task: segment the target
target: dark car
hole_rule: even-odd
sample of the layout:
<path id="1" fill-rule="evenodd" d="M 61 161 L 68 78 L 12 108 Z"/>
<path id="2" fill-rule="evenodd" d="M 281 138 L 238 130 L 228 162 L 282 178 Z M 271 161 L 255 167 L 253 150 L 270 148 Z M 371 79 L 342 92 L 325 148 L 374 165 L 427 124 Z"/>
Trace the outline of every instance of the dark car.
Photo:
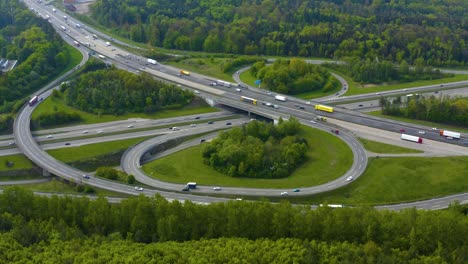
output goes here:
<path id="1" fill-rule="evenodd" d="M 405 129 L 401 129 L 398 131 L 402 132 L 406 132 L 406 130 Z"/>
<path id="2" fill-rule="evenodd" d="M 226 123 L 226 125 L 233 125 L 231 124 L 233 123 L 230 122 Z"/>
<path id="3" fill-rule="evenodd" d="M 209 121 L 208 124 L 213 124 L 214 122 L 213 121 Z"/>
<path id="4" fill-rule="evenodd" d="M 70 143 L 65 143 L 65 145 L 70 145 Z"/>
<path id="5" fill-rule="evenodd" d="M 195 119 L 200 119 L 200 117 L 195 117 Z"/>
<path id="6" fill-rule="evenodd" d="M 189 187 L 187 186 L 183 188 L 182 191 L 190 191 Z"/>
<path id="7" fill-rule="evenodd" d="M 200 139 L 200 143 L 202 143 L 206 141 L 205 139 Z"/>
<path id="8" fill-rule="evenodd" d="M 299 106 L 299 109 L 304 110 L 305 108 L 303 106 Z"/>

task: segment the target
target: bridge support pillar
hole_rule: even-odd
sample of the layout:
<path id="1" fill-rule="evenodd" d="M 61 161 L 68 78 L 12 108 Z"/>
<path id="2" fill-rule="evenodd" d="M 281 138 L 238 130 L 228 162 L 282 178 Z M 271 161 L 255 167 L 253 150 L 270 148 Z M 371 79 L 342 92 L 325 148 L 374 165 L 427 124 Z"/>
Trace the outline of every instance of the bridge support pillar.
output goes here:
<path id="1" fill-rule="evenodd" d="M 50 177 L 51 175 L 51 174 L 48 170 L 44 169 L 42 169 L 42 176 L 46 177 Z"/>

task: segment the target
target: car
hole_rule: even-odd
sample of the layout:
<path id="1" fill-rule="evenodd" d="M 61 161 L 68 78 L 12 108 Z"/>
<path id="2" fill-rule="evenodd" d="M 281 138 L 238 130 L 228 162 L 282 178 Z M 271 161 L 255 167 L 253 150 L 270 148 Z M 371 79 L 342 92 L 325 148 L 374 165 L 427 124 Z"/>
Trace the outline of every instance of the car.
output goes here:
<path id="1" fill-rule="evenodd" d="M 173 127 L 172 130 L 174 131 L 178 131 L 181 130 L 177 127 Z"/>
<path id="2" fill-rule="evenodd" d="M 197 118 L 197 120 L 201 118 L 199 117 L 195 117 L 196 120 Z"/>
<path id="3" fill-rule="evenodd" d="M 380 92 L 377 92 L 376 95 L 380 95 Z"/>
<path id="4" fill-rule="evenodd" d="M 196 124 L 191 124 L 190 127 L 196 127 Z"/>
<path id="5" fill-rule="evenodd" d="M 407 89 L 403 89 L 403 91 L 407 91 Z"/>
<path id="6" fill-rule="evenodd" d="M 310 120 L 311 123 L 316 124 L 317 122 L 313 120 Z"/>
<path id="7" fill-rule="evenodd" d="M 305 108 L 303 106 L 299 106 L 299 109 L 304 110 Z"/>
<path id="8" fill-rule="evenodd" d="M 425 131 L 418 131 L 419 134 L 425 134 Z"/>
<path id="9" fill-rule="evenodd" d="M 90 179 L 90 176 L 88 174 L 84 174 L 81 176 L 85 179 Z"/>
<path id="10" fill-rule="evenodd" d="M 213 187 L 213 190 L 216 191 L 220 191 L 223 189 L 220 187 Z"/>
<path id="11" fill-rule="evenodd" d="M 241 89 L 237 88 L 236 87 L 236 91 L 240 93 L 241 91 Z"/>
<path id="12" fill-rule="evenodd" d="M 440 87 L 443 87 L 445 85 L 441 84 Z"/>
<path id="13" fill-rule="evenodd" d="M 296 188 L 297 189 L 293 189 L 293 192 L 300 192 L 300 189 Z"/>
<path id="14" fill-rule="evenodd" d="M 345 179 L 348 181 L 352 181 L 353 180 L 353 176 L 350 176 Z"/>
<path id="15" fill-rule="evenodd" d="M 85 130 L 81 133 L 86 134 L 88 133 L 88 130 Z"/>
<path id="16" fill-rule="evenodd" d="M 200 139 L 200 143 L 202 143 L 206 141 L 205 139 Z"/>
<path id="17" fill-rule="evenodd" d="M 15 144 L 14 142 L 9 142 L 8 145 L 11 146 Z"/>
<path id="18" fill-rule="evenodd" d="M 339 95 L 339 93 L 334 94 L 337 95 Z"/>
<path id="19" fill-rule="evenodd" d="M 214 122 L 213 121 L 209 121 L 208 124 L 213 124 Z"/>
<path id="20" fill-rule="evenodd" d="M 212 82 L 211 84 L 210 82 L 210 86 L 216 86 L 218 84 L 216 82 Z"/>
<path id="21" fill-rule="evenodd" d="M 300 107 L 301 106 L 297 104 L 293 105 L 296 107 Z"/>
<path id="22" fill-rule="evenodd" d="M 406 130 L 405 129 L 401 129 L 398 131 L 402 132 L 406 132 Z"/>
<path id="23" fill-rule="evenodd" d="M 236 201 L 242 201 L 244 199 L 240 198 L 236 198 Z"/>
<path id="24" fill-rule="evenodd" d="M 363 107 L 363 105 L 361 104 L 359 104 L 359 107 Z"/>
<path id="25" fill-rule="evenodd" d="M 271 107 L 273 105 L 271 103 L 267 102 L 265 104 L 266 106 Z"/>
<path id="26" fill-rule="evenodd" d="M 288 192 L 281 192 L 281 194 L 279 195 L 283 196 L 287 196 L 288 194 Z"/>
<path id="27" fill-rule="evenodd" d="M 184 191 L 190 191 L 189 187 L 187 186 L 186 186 L 181 190 Z"/>
<path id="28" fill-rule="evenodd" d="M 248 88 L 247 85 L 243 84 L 239 84 L 239 87 L 246 89 Z"/>
<path id="29" fill-rule="evenodd" d="M 144 189 L 142 187 L 136 186 L 133 188 L 137 191 L 143 191 Z"/>
<path id="30" fill-rule="evenodd" d="M 232 123 L 231 122 L 227 122 L 226 125 L 232 125 Z"/>
<path id="31" fill-rule="evenodd" d="M 438 91 L 433 92 L 436 93 L 438 93 Z"/>
<path id="32" fill-rule="evenodd" d="M 104 131 L 100 130 L 96 132 L 98 133 L 96 134 L 99 134 L 104 133 L 102 132 Z"/>
<path id="33" fill-rule="evenodd" d="M 267 95 L 272 95 L 272 93 L 271 92 L 267 92 Z"/>
<path id="34" fill-rule="evenodd" d="M 128 128 L 133 128 L 134 126 L 135 125 L 131 125 L 131 124 L 126 127 Z"/>
<path id="35" fill-rule="evenodd" d="M 196 94 L 197 94 L 201 93 L 197 90 L 194 90 L 195 95 Z"/>
<path id="36" fill-rule="evenodd" d="M 277 109 L 280 107 L 277 105 L 273 105 L 274 108 Z"/>
<path id="37" fill-rule="evenodd" d="M 66 145 L 70 145 L 72 144 L 68 142 L 66 143 L 64 144 Z"/>
<path id="38" fill-rule="evenodd" d="M 438 128 L 433 127 L 432 130 L 438 130 Z"/>
<path id="39" fill-rule="evenodd" d="M 53 138 L 53 136 L 51 135 L 47 135 L 47 138 Z"/>
<path id="40" fill-rule="evenodd" d="M 307 101 L 306 104 L 310 105 L 312 103 L 309 101 Z"/>

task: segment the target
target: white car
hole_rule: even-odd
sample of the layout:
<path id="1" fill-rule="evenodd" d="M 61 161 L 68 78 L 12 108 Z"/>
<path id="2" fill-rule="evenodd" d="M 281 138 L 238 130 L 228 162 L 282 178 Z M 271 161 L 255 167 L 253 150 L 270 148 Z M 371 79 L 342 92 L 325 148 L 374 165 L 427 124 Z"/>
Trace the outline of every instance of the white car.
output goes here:
<path id="1" fill-rule="evenodd" d="M 438 128 L 433 127 L 432 130 L 438 130 Z"/>
<path id="2" fill-rule="evenodd" d="M 48 135 L 47 138 L 53 138 L 53 136 L 52 135 Z"/>
<path id="3" fill-rule="evenodd" d="M 307 101 L 306 104 L 310 105 L 312 103 L 309 101 Z"/>
<path id="4" fill-rule="evenodd" d="M 128 125 L 127 128 L 133 128 L 135 126 L 133 125 Z"/>
<path id="5" fill-rule="evenodd" d="M 144 189 L 142 187 L 136 186 L 133 188 L 137 191 L 143 191 Z"/>
<path id="6" fill-rule="evenodd" d="M 425 131 L 418 131 L 419 134 L 425 134 Z"/>
<path id="7" fill-rule="evenodd" d="M 85 130 L 81 133 L 86 134 L 88 133 L 88 130 Z"/>
<path id="8" fill-rule="evenodd" d="M 281 192 L 281 196 L 287 196 L 288 194 L 288 192 Z"/>
<path id="9" fill-rule="evenodd" d="M 96 132 L 98 133 L 96 134 L 99 134 L 104 133 L 102 132 L 104 131 L 100 130 Z"/>
<path id="10" fill-rule="evenodd" d="M 223 189 L 220 187 L 213 187 L 213 190 L 216 191 L 220 191 Z"/>
<path id="11" fill-rule="evenodd" d="M 274 108 L 277 109 L 280 107 L 277 105 L 273 105 Z"/>
<path id="12" fill-rule="evenodd" d="M 312 120 L 310 120 L 310 123 L 314 124 L 318 123 L 316 121 Z"/>
<path id="13" fill-rule="evenodd" d="M 197 90 L 194 90 L 195 95 L 196 94 L 197 94 L 201 93 Z"/>
<path id="14" fill-rule="evenodd" d="M 191 124 L 190 127 L 196 127 L 196 124 Z"/>
<path id="15" fill-rule="evenodd" d="M 353 180 L 353 176 L 349 176 L 346 180 L 348 181 L 352 181 Z"/>

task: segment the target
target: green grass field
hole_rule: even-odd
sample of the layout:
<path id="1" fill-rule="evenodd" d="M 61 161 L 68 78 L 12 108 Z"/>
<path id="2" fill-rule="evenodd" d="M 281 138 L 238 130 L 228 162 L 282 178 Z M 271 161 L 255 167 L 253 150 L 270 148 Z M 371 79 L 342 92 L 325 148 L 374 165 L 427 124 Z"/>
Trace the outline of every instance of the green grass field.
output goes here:
<path id="1" fill-rule="evenodd" d="M 232 58 L 212 58 L 214 59 L 208 58 L 191 58 L 182 60 L 179 62 L 167 62 L 167 64 L 182 69 L 212 77 L 214 79 L 219 79 L 230 82 L 234 82 L 234 79 L 232 77 L 233 72 L 224 73 L 221 68 L 221 64 L 228 60 L 232 60 Z"/>
<path id="2" fill-rule="evenodd" d="M 57 98 L 49 97 L 40 104 L 33 113 L 32 119 L 37 119 L 40 114 L 54 111 L 55 109 L 69 113 L 76 112 L 84 119 L 79 124 L 91 124 L 114 121 L 121 120 L 125 120 L 131 118 L 137 118 L 160 119 L 180 116 L 200 114 L 213 112 L 217 112 L 217 109 L 211 107 L 201 100 L 196 100 L 196 102 L 181 109 L 175 110 L 165 110 L 159 111 L 153 114 L 135 113 L 116 116 L 117 115 L 97 115 L 78 110 L 67 105 L 65 103 L 61 98 Z"/>
<path id="3" fill-rule="evenodd" d="M 153 137 L 142 137 L 140 138 L 136 138 L 114 141 L 92 144 L 75 147 L 71 147 L 59 149 L 50 150 L 46 151 L 53 157 L 63 162 L 69 162 L 88 159 L 98 156 L 122 150 L 126 149 L 135 144 L 142 141 Z"/>
<path id="4" fill-rule="evenodd" d="M 210 185 L 264 188 L 296 188 L 316 185 L 324 183 L 334 179 L 345 173 L 350 167 L 353 160 L 352 153 L 346 144 L 336 137 L 334 137 L 325 132 L 310 128 L 304 127 L 303 137 L 307 139 L 310 149 L 307 154 L 308 162 L 299 167 L 293 174 L 286 178 L 282 179 L 260 179 L 234 178 L 226 176 L 203 164 L 201 154 L 201 146 L 193 147 L 188 149 L 157 160 L 144 165 L 143 170 L 150 176 L 165 181 L 177 183 L 183 183 L 194 181 L 202 185 Z"/>
<path id="5" fill-rule="evenodd" d="M 0 156 L 0 171 L 9 171 L 23 169 L 29 169 L 33 167 L 33 163 L 25 156 L 22 154 L 15 154 L 17 155 Z M 7 167 L 6 164 L 7 161 L 14 162 L 14 166 L 11 167 Z"/>
<path id="6" fill-rule="evenodd" d="M 376 153 L 395 154 L 416 153 L 423 153 L 423 151 L 418 150 L 414 149 L 401 147 L 383 143 L 369 140 L 361 138 L 359 138 L 359 140 L 363 145 L 366 150 Z"/>
<path id="7" fill-rule="evenodd" d="M 413 157 L 403 157 L 401 158 L 370 158 L 368 167 L 363 175 L 347 186 L 330 192 L 310 197 L 296 198 L 291 198 L 291 202 L 303 202 L 317 204 L 323 203 L 338 204 L 361 205 L 373 205 L 406 202 L 426 199 L 464 192 L 468 191 L 468 182 L 466 178 L 468 170 L 468 157 L 439 157 L 435 158 Z"/>
<path id="8" fill-rule="evenodd" d="M 63 73 L 68 71 L 77 65 L 82 61 L 83 57 L 81 53 L 82 52 L 80 52 L 72 46 L 71 45 L 67 45 L 65 46 L 68 51 L 70 55 L 70 59 L 69 63 L 59 76 Z"/>

